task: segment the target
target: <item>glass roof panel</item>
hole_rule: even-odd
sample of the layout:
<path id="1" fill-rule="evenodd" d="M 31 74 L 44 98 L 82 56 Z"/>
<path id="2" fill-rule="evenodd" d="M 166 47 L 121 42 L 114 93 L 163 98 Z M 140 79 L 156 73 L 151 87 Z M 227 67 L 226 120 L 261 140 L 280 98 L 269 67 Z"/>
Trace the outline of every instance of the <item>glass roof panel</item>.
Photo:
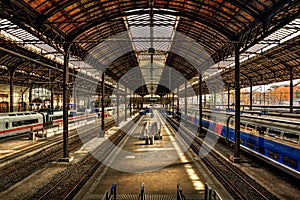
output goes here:
<path id="1" fill-rule="evenodd" d="M 131 15 L 127 17 L 127 21 L 129 29 L 131 33 L 133 45 L 136 49 L 140 68 L 143 76 L 144 77 L 144 81 L 147 86 L 148 91 L 155 93 L 157 88 L 156 85 L 159 83 L 161 75 L 165 66 L 165 64 L 167 53 L 161 53 L 163 52 L 167 52 L 171 42 L 176 20 L 176 16 L 155 14 L 153 16 L 153 27 L 150 27 L 151 19 L 150 14 L 145 14 L 141 15 Z M 153 61 L 151 64 L 151 56 L 148 52 L 149 48 L 154 48 L 155 52 L 153 55 Z"/>
<path id="2" fill-rule="evenodd" d="M 263 40 L 259 42 L 255 45 L 246 50 L 245 53 L 241 54 L 240 57 L 240 62 L 244 62 L 253 57 L 279 45 L 289 41 L 291 39 L 296 37 L 300 35 L 300 18 L 297 18 L 277 31 L 272 34 L 268 36 Z M 222 62 L 215 64 L 223 67 L 219 68 L 218 73 L 222 73 L 225 70 L 234 67 L 234 57 L 230 57 L 224 60 L 227 62 L 220 61 Z M 205 77 L 204 80 L 208 79 L 208 78 L 213 76 L 216 74 L 209 74 L 211 75 Z"/>
<path id="3" fill-rule="evenodd" d="M 0 18 L 0 36 L 5 37 L 24 47 L 41 55 L 58 63 L 63 64 L 63 55 L 52 47 L 44 42 L 33 35 L 22 29 L 10 21 L 9 20 Z M 83 73 L 86 73 L 89 68 L 84 69 L 83 67 L 81 70 L 80 67 L 76 66 L 72 63 L 70 66 L 71 68 L 78 69 Z M 76 58 L 71 56 L 69 60 L 79 60 Z M 98 73 L 97 71 L 91 69 L 91 73 L 95 72 L 94 71 Z M 95 73 L 91 76 L 95 77 Z"/>

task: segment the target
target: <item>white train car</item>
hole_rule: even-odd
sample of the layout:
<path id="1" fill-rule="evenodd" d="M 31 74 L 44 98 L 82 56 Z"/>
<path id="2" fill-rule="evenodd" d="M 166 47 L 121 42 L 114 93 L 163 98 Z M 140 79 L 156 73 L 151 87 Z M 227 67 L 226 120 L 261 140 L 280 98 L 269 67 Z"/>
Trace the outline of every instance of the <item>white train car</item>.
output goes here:
<path id="1" fill-rule="evenodd" d="M 96 113 L 82 112 L 78 112 L 75 110 L 70 110 L 72 111 L 68 111 L 68 123 L 74 123 L 80 121 L 96 121 L 97 115 Z M 52 126 L 62 126 L 63 120 L 63 111 L 56 111 L 49 115 L 49 120 L 52 121 Z"/>
<path id="2" fill-rule="evenodd" d="M 34 112 L 15 112 L 11 113 L 6 113 L 0 114 L 0 137 L 4 137 L 16 135 L 24 133 L 30 133 L 37 132 L 41 130 L 43 130 L 44 117 L 42 114 Z"/>

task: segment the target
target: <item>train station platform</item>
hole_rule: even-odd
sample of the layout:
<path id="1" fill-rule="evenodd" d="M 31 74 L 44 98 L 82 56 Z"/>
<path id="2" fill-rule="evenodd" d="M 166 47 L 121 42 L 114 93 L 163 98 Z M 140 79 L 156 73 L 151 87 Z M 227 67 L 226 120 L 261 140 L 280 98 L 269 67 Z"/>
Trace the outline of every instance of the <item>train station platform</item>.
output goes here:
<path id="1" fill-rule="evenodd" d="M 205 183 L 209 183 L 210 186 L 219 193 L 222 199 L 232 199 L 231 197 L 223 187 L 206 168 L 198 157 L 192 154 L 188 148 L 185 153 L 172 133 L 163 124 L 161 129 L 162 136 L 162 140 L 154 140 L 154 145 L 146 144 L 145 140 L 141 139 L 142 124 L 148 120 L 146 115 L 137 126 L 128 136 L 123 144 L 115 149 L 112 157 L 105 161 L 106 166 L 98 170 L 75 197 L 76 200 L 82 200 L 102 199 L 106 191 L 110 188 L 114 182 L 117 186 L 117 199 L 138 199 L 143 183 L 145 190 L 145 196 L 149 199 L 176 199 L 177 184 L 180 184 L 183 193 L 187 199 L 204 199 L 204 195 Z"/>

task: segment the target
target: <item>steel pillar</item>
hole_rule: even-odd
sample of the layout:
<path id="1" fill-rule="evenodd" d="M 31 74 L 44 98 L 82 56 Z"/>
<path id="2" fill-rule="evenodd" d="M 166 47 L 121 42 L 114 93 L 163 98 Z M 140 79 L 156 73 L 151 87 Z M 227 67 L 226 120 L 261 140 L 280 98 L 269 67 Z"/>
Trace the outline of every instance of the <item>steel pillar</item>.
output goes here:
<path id="1" fill-rule="evenodd" d="M 289 69 L 290 75 L 290 113 L 293 113 L 293 67 L 290 67 L 290 71 Z"/>
<path id="2" fill-rule="evenodd" d="M 202 111 L 202 76 L 200 72 L 199 74 L 199 98 L 198 96 L 199 104 L 199 123 L 198 134 L 202 134 L 202 120 L 203 116 Z"/>
<path id="3" fill-rule="evenodd" d="M 119 80 L 117 83 L 117 113 L 116 126 L 119 126 L 120 121 L 119 116 L 120 107 L 119 109 L 120 106 L 120 96 L 119 92 L 120 94 L 119 85 Z"/>
<path id="4" fill-rule="evenodd" d="M 251 79 L 250 81 L 250 110 L 252 110 L 253 104 L 252 105 L 253 99 L 253 84 Z"/>
<path id="5" fill-rule="evenodd" d="M 216 91 L 214 89 L 213 96 L 213 106 L 215 110 L 216 108 Z"/>
<path id="6" fill-rule="evenodd" d="M 227 107 L 229 110 L 230 106 L 230 89 L 228 85 L 227 92 L 227 102 L 228 100 Z"/>
<path id="7" fill-rule="evenodd" d="M 63 80 L 63 159 L 61 159 L 61 161 L 69 161 L 68 141 L 68 99 L 69 95 L 68 94 L 69 90 L 68 86 L 69 76 L 69 65 L 68 67 L 69 59 L 69 49 L 70 45 L 64 45 L 64 53 Z"/>
<path id="8" fill-rule="evenodd" d="M 52 111 L 54 110 L 54 90 L 52 85 L 51 87 L 51 93 L 50 102 L 51 106 L 50 104 Z"/>
<path id="9" fill-rule="evenodd" d="M 101 86 L 101 94 L 102 92 L 101 101 L 101 123 L 102 129 L 100 133 L 100 137 L 104 137 L 105 133 L 105 129 L 104 114 L 104 109 L 105 109 L 104 105 L 105 89 L 105 85 L 104 81 L 105 77 L 105 73 L 103 71 L 102 75 Z"/>
<path id="10" fill-rule="evenodd" d="M 127 106 L 128 108 L 127 103 L 127 88 L 125 85 L 125 93 L 124 97 L 125 111 L 125 121 L 127 121 Z"/>
<path id="11" fill-rule="evenodd" d="M 172 114 L 173 112 L 172 116 L 174 117 L 174 113 L 175 109 L 174 111 L 175 104 L 175 100 L 174 95 L 175 95 L 173 91 L 172 98 Z"/>
<path id="12" fill-rule="evenodd" d="M 180 109 L 179 104 L 179 86 L 177 89 L 177 111 L 179 112 Z"/>
<path id="13" fill-rule="evenodd" d="M 14 111 L 13 107 L 14 109 L 13 105 L 14 105 L 13 101 L 14 103 L 14 95 L 13 97 L 14 91 L 14 79 L 13 81 L 14 77 L 15 69 L 13 68 L 9 70 L 10 74 L 10 112 L 13 112 Z"/>
<path id="14" fill-rule="evenodd" d="M 234 157 L 239 157 L 240 155 L 240 64 L 239 60 L 240 54 L 239 52 L 240 46 L 239 42 L 234 44 L 235 50 L 235 146 Z"/>
<path id="15" fill-rule="evenodd" d="M 31 86 L 31 85 L 28 87 L 23 91 L 22 90 L 22 95 L 21 99 L 22 97 L 22 103 L 23 101 L 22 106 L 22 110 L 25 111 L 26 109 L 25 105 L 24 104 L 24 94 Z"/>
<path id="16" fill-rule="evenodd" d="M 130 95 L 129 102 L 130 116 L 131 118 L 132 116 L 132 101 L 133 103 L 132 98 L 132 92 L 130 89 Z"/>
<path id="17" fill-rule="evenodd" d="M 29 92 L 29 104 L 33 103 L 32 102 L 32 87 L 34 86 L 30 85 Z M 32 107 L 33 106 L 29 105 L 29 110 L 32 111 Z"/>
<path id="18" fill-rule="evenodd" d="M 50 87 L 50 110 L 53 111 L 54 109 L 54 103 L 53 105 L 54 97 L 54 90 L 53 86 L 54 78 L 50 77 L 52 76 L 51 71 L 51 69 L 49 69 L 49 73 Z"/>
<path id="19" fill-rule="evenodd" d="M 185 120 L 187 120 L 187 80 L 185 80 L 184 91 L 185 96 L 184 94 L 185 107 L 184 109 L 185 113 Z"/>

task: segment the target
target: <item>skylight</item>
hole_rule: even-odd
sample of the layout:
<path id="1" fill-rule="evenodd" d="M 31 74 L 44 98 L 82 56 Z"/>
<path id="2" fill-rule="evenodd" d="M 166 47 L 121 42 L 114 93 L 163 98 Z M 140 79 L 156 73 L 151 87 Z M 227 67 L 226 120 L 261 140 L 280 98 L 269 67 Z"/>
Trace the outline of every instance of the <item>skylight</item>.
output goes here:
<path id="1" fill-rule="evenodd" d="M 147 86 L 148 92 L 155 93 L 163 71 L 165 64 L 167 53 L 169 47 L 171 42 L 176 20 L 176 16 L 155 14 L 153 18 L 153 27 L 150 27 L 150 23 L 151 19 L 149 14 L 145 14 L 141 15 L 131 15 L 127 17 L 128 28 L 131 33 L 133 45 L 136 51 L 140 69 L 144 78 L 144 81 Z M 151 63 L 151 56 L 148 52 L 149 48 L 154 48 L 156 52 L 152 55 L 153 57 L 153 63 Z"/>
<path id="2" fill-rule="evenodd" d="M 44 56 L 45 57 L 58 63 L 63 64 L 63 55 L 56 50 L 52 47 L 33 35 L 22 29 L 10 21 L 6 19 L 1 19 L 0 17 L 0 36 L 8 39 L 26 48 L 31 51 Z M 80 67 L 73 65 L 75 64 L 71 61 L 74 60 L 79 60 L 76 58 L 71 56 L 70 61 L 71 62 L 70 67 L 75 69 L 79 69 Z M 81 69 L 77 71 L 79 71 L 85 74 L 87 74 L 87 70 Z M 90 75 L 95 78 L 99 74 L 94 75 L 94 74 Z"/>
<path id="3" fill-rule="evenodd" d="M 240 55 L 240 63 L 244 62 L 253 57 L 263 53 L 268 50 L 286 42 L 300 35 L 300 29 L 299 31 L 300 23 L 300 18 L 298 18 L 286 25 L 282 28 L 267 37 L 253 46 L 248 49 L 244 53 Z M 230 57 L 214 65 L 219 66 L 223 66 L 219 71 L 218 69 L 218 74 L 229 68 L 234 67 L 235 63 L 234 62 L 234 57 Z M 211 77 L 217 74 L 215 72 L 214 74 L 210 74 L 204 77 L 203 80 L 206 80 Z"/>

